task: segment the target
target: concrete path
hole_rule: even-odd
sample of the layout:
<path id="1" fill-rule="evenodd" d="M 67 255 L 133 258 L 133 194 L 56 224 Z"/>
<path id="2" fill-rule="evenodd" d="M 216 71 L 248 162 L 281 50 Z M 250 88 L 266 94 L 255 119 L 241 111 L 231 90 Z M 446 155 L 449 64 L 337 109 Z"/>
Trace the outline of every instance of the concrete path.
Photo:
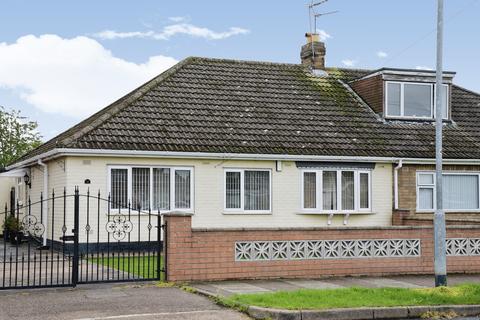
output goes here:
<path id="1" fill-rule="evenodd" d="M 73 289 L 47 289 L 0 291 L 0 320 L 17 320 L 21 319 L 38 320 L 54 319 L 77 320 L 148 320 L 153 319 L 168 320 L 192 319 L 201 320 L 205 319 L 222 320 L 226 319 L 239 320 L 245 320 L 249 318 L 244 315 L 218 306 L 205 297 L 185 292 L 177 288 L 159 288 L 153 283 L 135 284 L 100 284 L 80 286 Z"/>
<path id="2" fill-rule="evenodd" d="M 290 291 L 307 288 L 310 289 L 330 289 L 350 287 L 354 286 L 375 288 L 384 287 L 411 288 L 431 287 L 435 284 L 433 276 L 425 276 L 403 276 L 381 277 L 353 277 L 331 278 L 311 280 L 309 279 L 294 279 L 288 280 L 284 279 L 272 280 L 256 280 L 234 281 L 210 282 L 201 282 L 189 284 L 194 288 L 216 295 L 229 296 L 235 294 L 258 293 L 281 291 Z M 465 283 L 480 283 L 480 275 L 449 275 L 448 280 L 450 285 Z"/>

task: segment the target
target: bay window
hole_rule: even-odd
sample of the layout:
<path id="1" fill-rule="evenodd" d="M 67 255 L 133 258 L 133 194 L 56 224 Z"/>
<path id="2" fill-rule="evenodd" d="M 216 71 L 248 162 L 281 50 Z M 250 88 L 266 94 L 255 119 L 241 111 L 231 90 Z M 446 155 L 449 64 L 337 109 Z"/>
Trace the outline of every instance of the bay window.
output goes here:
<path id="1" fill-rule="evenodd" d="M 133 210 L 144 211 L 152 210 L 152 212 L 174 210 L 192 210 L 193 190 L 193 176 L 191 168 L 164 167 L 147 167 L 111 166 L 109 169 L 109 189 L 111 204 L 111 209 L 128 209 L 129 207 Z"/>
<path id="2" fill-rule="evenodd" d="M 302 173 L 302 210 L 314 212 L 358 212 L 371 210 L 371 184 L 370 171 L 352 170 L 304 170 Z"/>
<path id="3" fill-rule="evenodd" d="M 433 119 L 435 116 L 435 85 L 431 83 L 396 82 L 391 81 L 387 81 L 386 84 L 385 113 L 387 117 L 400 118 L 408 118 L 413 119 L 417 118 L 422 119 Z M 448 120 L 448 110 L 449 98 L 448 85 L 442 85 L 442 96 L 443 118 Z"/>
<path id="4" fill-rule="evenodd" d="M 245 169 L 226 169 L 224 176 L 224 184 L 225 188 L 224 195 L 224 208 L 226 212 L 264 213 L 269 213 L 271 209 L 271 170 Z"/>
<path id="5" fill-rule="evenodd" d="M 331 211 L 337 209 L 337 173 L 334 171 L 326 171 L 322 173 L 322 189 L 323 209 Z M 312 208 L 317 208 L 317 203 L 316 205 Z M 320 179 L 320 176 L 314 180 Z"/>
<path id="6" fill-rule="evenodd" d="M 464 172 L 460 173 L 448 172 L 443 172 L 443 206 L 445 210 L 452 211 L 476 211 L 480 210 L 479 193 L 480 173 L 473 173 Z M 422 211 L 433 211 L 436 207 L 435 203 L 436 199 L 435 172 L 417 172 L 417 210 Z"/>

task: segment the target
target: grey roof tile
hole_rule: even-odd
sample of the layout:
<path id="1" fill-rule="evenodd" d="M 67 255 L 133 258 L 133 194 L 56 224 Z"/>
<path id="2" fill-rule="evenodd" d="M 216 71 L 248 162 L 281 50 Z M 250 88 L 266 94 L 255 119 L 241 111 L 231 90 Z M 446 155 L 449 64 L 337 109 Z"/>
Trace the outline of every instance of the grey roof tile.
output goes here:
<path id="1" fill-rule="evenodd" d="M 20 158 L 26 159 L 57 147 L 64 148 L 164 151 L 309 155 L 434 158 L 434 127 L 432 123 L 386 122 L 378 118 L 369 107 L 364 105 L 345 87 L 345 83 L 368 74 L 369 70 L 328 68 L 329 77 L 314 77 L 300 65 L 199 58 L 189 58 L 81 123 Z M 480 159 L 480 95 L 453 85 L 452 96 L 452 123 L 445 126 L 444 137 L 444 154 L 446 158 Z"/>

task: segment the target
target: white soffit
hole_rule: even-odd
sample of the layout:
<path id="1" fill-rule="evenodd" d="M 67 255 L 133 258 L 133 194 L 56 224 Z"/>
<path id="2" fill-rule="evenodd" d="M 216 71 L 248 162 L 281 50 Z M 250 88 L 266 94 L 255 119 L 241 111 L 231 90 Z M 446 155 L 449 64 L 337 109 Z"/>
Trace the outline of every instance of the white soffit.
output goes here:
<path id="1" fill-rule="evenodd" d="M 0 172 L 0 177 L 8 177 L 12 178 L 14 177 L 18 178 L 19 177 L 24 177 L 25 174 L 28 173 L 28 170 L 24 168 L 20 168 L 22 169 L 16 169 L 1 173 Z"/>

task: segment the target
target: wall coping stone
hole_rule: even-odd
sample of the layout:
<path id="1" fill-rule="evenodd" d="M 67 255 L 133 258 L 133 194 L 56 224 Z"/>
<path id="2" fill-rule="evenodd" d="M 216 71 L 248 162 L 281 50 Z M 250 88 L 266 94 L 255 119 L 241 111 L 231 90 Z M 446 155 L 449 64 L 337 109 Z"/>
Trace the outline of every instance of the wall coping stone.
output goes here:
<path id="1" fill-rule="evenodd" d="M 257 227 L 241 228 L 237 227 L 231 228 L 192 228 L 192 232 L 227 232 L 250 231 L 337 231 L 380 230 L 414 230 L 429 229 L 433 229 L 433 226 L 387 226 L 389 227 L 381 226 L 362 227 L 357 227 Z M 471 225 L 465 226 L 458 226 L 447 226 L 447 229 L 476 229 L 480 230 L 480 226 Z"/>
<path id="2" fill-rule="evenodd" d="M 454 222 L 469 222 L 480 223 L 480 219 L 468 218 L 448 217 L 446 215 L 445 219 L 448 223 L 449 221 Z M 429 216 L 410 216 L 403 218 L 406 220 L 425 221 L 432 221 L 433 219 L 433 215 Z"/>
<path id="3" fill-rule="evenodd" d="M 171 217 L 190 217 L 194 215 L 194 214 L 190 212 L 176 211 L 170 211 L 172 212 L 167 212 L 161 213 L 162 216 Z"/>

